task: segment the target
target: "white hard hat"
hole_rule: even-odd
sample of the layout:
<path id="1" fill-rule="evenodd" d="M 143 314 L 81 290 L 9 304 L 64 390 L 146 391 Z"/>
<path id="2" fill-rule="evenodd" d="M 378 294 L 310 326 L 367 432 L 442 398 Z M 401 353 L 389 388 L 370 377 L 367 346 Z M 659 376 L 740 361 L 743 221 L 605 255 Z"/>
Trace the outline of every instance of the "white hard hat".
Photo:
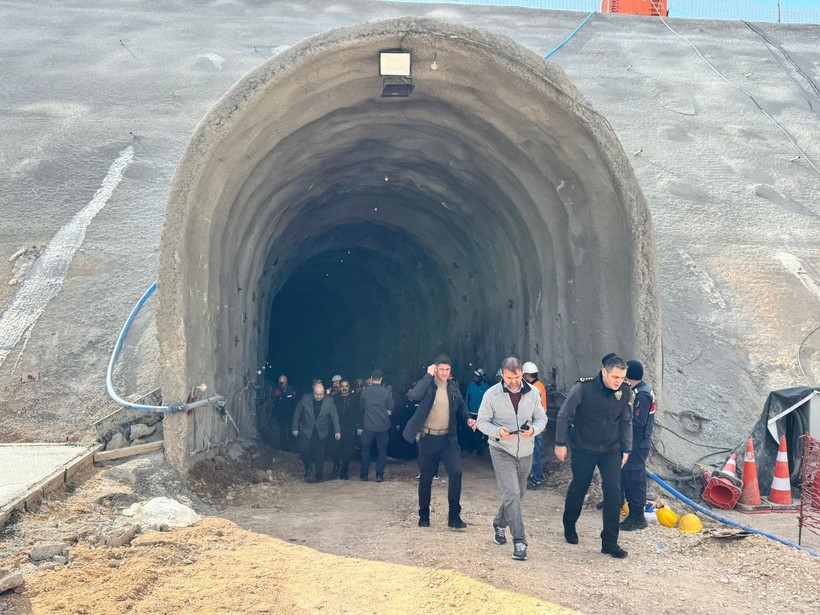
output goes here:
<path id="1" fill-rule="evenodd" d="M 532 362 L 528 361 L 523 364 L 523 373 L 528 374 L 533 374 L 538 373 L 538 369 L 536 365 Z"/>
<path id="2" fill-rule="evenodd" d="M 340 381 L 342 380 L 342 376 L 340 375 L 334 375 L 331 380 L 333 382 Z"/>

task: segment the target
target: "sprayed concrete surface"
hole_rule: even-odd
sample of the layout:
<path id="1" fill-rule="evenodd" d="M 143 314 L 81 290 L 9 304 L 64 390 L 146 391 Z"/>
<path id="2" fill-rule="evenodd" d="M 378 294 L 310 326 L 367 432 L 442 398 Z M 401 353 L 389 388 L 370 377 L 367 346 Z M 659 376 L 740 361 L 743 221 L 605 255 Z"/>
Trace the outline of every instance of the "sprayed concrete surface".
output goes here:
<path id="1" fill-rule="evenodd" d="M 89 451 L 87 446 L 36 444 L 0 444 L 0 492 L 0 511 L 4 509 L 18 500 L 34 487 L 62 470 L 73 461 Z"/>
<path id="2" fill-rule="evenodd" d="M 560 70 L 505 38 L 432 20 L 400 19 L 335 31 L 293 47 L 245 76 L 201 123 L 172 183 L 161 255 L 159 332 L 163 351 L 163 392 L 177 398 L 186 396 L 192 383 L 206 383 L 212 391 L 233 391 L 254 380 L 260 362 L 283 367 L 297 384 L 341 366 L 361 374 L 377 361 L 395 384 L 410 382 L 435 353 L 448 352 L 458 364 L 498 365 L 510 353 L 530 357 L 563 373 L 576 373 L 599 358 L 598 348 L 621 348 L 630 356 L 642 356 L 651 374 L 659 367 L 659 323 L 654 237 L 644 201 L 624 153 L 610 127 L 587 104 Z M 413 95 L 404 99 L 380 98 L 382 79 L 374 69 L 380 50 L 402 47 L 413 55 Z M 176 438 L 187 444 L 176 460 L 180 467 L 196 441 L 222 442 L 233 428 L 217 421 L 224 435 L 203 421 L 179 415 L 165 423 L 199 430 Z M 255 421 L 237 407 L 240 431 L 251 436 Z"/>
<path id="3" fill-rule="evenodd" d="M 330 358 L 342 363 L 345 344 L 363 342 L 367 352 L 350 360 L 354 370 L 367 360 L 388 364 L 391 349 L 400 348 L 394 379 L 422 368 L 412 362 L 440 347 L 460 346 L 462 362 L 480 354 L 490 370 L 502 350 L 528 353 L 547 368 L 557 365 L 559 388 L 596 369 L 598 357 L 611 350 L 629 354 L 647 349 L 632 342 L 658 325 L 661 350 L 652 379 L 663 391 L 659 423 L 707 446 L 733 446 L 752 426 L 770 389 L 817 382 L 820 363 L 816 289 L 820 280 L 820 176 L 808 162 L 820 159 L 819 27 L 756 25 L 771 42 L 742 23 L 671 20 L 723 76 L 749 92 L 786 135 L 745 94 L 716 75 L 690 45 L 655 19 L 596 15 L 552 60 L 564 71 L 562 90 L 573 92 L 611 126 L 641 190 L 654 228 L 660 314 L 599 303 L 607 274 L 634 281 L 622 269 L 643 229 L 621 220 L 614 241 L 625 245 L 612 270 L 601 264 L 591 269 L 600 280 L 563 279 L 561 260 L 578 254 L 554 248 L 570 233 L 580 233 L 587 260 L 612 251 L 591 213 L 578 226 L 556 219 L 563 191 L 554 167 L 533 165 L 550 136 L 538 128 L 576 129 L 548 115 L 539 126 L 531 120 L 540 110 L 526 94 L 509 131 L 483 132 L 513 82 L 498 80 L 504 61 L 489 66 L 482 86 L 459 92 L 460 75 L 441 62 L 435 77 L 421 35 L 407 38 L 424 62 L 408 115 L 395 122 L 377 103 L 357 107 L 349 92 L 324 88 L 345 76 L 307 70 L 283 87 L 327 110 L 348 100 L 352 107 L 309 122 L 311 108 L 269 109 L 305 123 L 298 142 L 319 144 L 320 151 L 289 147 L 266 154 L 253 135 L 287 142 L 287 131 L 268 135 L 261 124 L 245 124 L 248 154 L 259 161 L 241 184 L 242 164 L 214 171 L 232 179 L 221 195 L 204 194 L 207 201 L 238 204 L 230 219 L 194 220 L 179 240 L 186 267 L 209 267 L 198 288 L 171 281 L 209 307 L 209 324 L 178 318 L 214 335 L 195 343 L 209 355 L 190 359 L 196 370 L 173 383 L 175 393 L 206 382 L 249 425 L 260 370 L 272 349 L 269 321 L 301 310 L 305 319 L 288 321 L 287 346 L 294 349 L 291 331 L 302 331 L 318 347 L 341 330 L 351 334 L 327 345 Z M 93 200 L 118 156 L 131 145 L 135 154 L 104 208 L 95 216 L 57 294 L 0 365 L 0 440 L 90 438 L 90 424 L 113 409 L 104 392 L 105 365 L 122 322 L 138 297 L 159 275 L 161 238 L 173 176 L 201 119 L 251 69 L 263 73 L 305 38 L 366 21 L 418 16 L 501 35 L 542 57 L 582 21 L 578 13 L 483 7 L 352 2 L 167 4 L 108 3 L 103 7 L 79 1 L 38 7 L 22 2 L 1 5 L 0 21 L 8 26 L 0 46 L 4 90 L 0 120 L 0 177 L 4 186 L 0 235 L 0 279 L 17 280 L 15 254 L 28 246 L 47 245 L 63 225 Z M 125 396 L 153 390 L 163 378 L 156 332 L 157 301 L 151 300 L 125 350 L 116 381 Z M 685 464 L 708 452 L 660 429 L 655 442 L 669 456 Z M 366 201 L 398 222 L 348 225 L 335 213 L 354 212 Z M 480 68 L 468 56 L 493 57 L 466 44 L 449 54 L 472 81 Z M 435 215 L 425 227 L 403 228 L 398 210 L 414 206 Z M 352 46 L 336 55 L 340 72 L 362 73 Z M 489 203 L 514 203 L 509 220 L 496 224 L 505 240 L 489 235 L 498 213 Z M 335 259 L 355 238 L 360 245 L 350 274 Z M 229 264 L 243 240 L 267 248 Z M 511 170 L 531 176 L 518 192 L 484 188 L 514 184 Z M 19 284 L 0 286 L 0 306 L 11 306 Z M 527 284 L 528 258 L 534 254 L 543 279 Z M 229 423 L 210 408 L 194 420 Z M 183 330 L 159 336 L 173 351 Z M 189 430 L 194 451 L 213 445 Z M 443 104 L 448 78 L 456 97 L 450 109 Z M 403 191 L 387 192 L 391 176 L 401 179 Z M 237 360 L 223 370 L 210 368 L 226 357 Z M 418 164 L 425 140 L 430 144 L 428 162 Z M 316 364 L 323 377 L 343 368 Z M 291 181 L 268 181 L 279 167 Z M 343 317 L 337 323 L 325 316 L 335 307 Z M 443 114 L 440 125 L 420 107 Z M 287 200 L 285 218 L 272 215 Z M 193 258 L 213 254 L 214 264 Z M 429 229 L 422 241 L 410 234 Z M 541 204 L 524 208 L 526 197 Z"/>

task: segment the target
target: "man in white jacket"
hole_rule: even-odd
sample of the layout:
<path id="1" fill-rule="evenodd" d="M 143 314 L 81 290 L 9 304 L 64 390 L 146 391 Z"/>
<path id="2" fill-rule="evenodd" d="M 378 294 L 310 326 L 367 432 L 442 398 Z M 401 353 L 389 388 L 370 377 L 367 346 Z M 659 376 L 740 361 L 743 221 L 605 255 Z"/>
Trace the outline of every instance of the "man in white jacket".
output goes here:
<path id="1" fill-rule="evenodd" d="M 521 361 L 515 357 L 507 357 L 501 364 L 502 381 L 489 388 L 484 396 L 478 413 L 477 428 L 488 436 L 490 454 L 503 501 L 493 522 L 495 544 L 506 544 L 506 529 L 508 525 L 514 541 L 513 558 L 521 561 L 527 558 L 527 543 L 521 510 L 521 501 L 526 490 L 527 479 L 530 473 L 534 446 L 534 437 L 544 431 L 547 421 L 538 389 L 523 381 L 523 371 Z"/>

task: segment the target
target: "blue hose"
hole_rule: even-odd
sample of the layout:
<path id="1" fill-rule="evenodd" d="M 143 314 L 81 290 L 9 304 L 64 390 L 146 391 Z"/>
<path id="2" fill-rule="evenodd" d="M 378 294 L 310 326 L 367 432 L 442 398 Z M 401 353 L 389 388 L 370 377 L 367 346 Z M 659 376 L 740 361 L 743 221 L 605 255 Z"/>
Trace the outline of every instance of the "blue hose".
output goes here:
<path id="1" fill-rule="evenodd" d="M 777 537 L 773 535 L 739 523 L 716 514 L 710 510 L 696 503 L 673 488 L 656 475 L 647 469 L 645 474 L 675 497 L 698 511 L 727 525 L 739 528 L 752 533 L 760 535 L 793 548 L 806 552 L 815 557 L 820 557 L 818 553 L 809 549 Z"/>
<path id="2" fill-rule="evenodd" d="M 587 16 L 575 29 L 571 34 L 547 54 L 545 55 L 543 59 L 546 60 L 562 48 L 582 27 L 597 11 L 592 11 Z"/>
<path id="3" fill-rule="evenodd" d="M 222 396 L 215 396 L 189 403 L 173 404 L 166 406 L 153 406 L 130 403 L 120 397 L 113 388 L 113 373 L 115 364 L 122 347 L 125 337 L 135 317 L 146 301 L 156 289 L 157 285 L 155 281 L 148 289 L 133 308 L 121 331 L 108 365 L 106 384 L 108 393 L 113 400 L 121 405 L 138 411 L 170 413 L 189 410 L 223 400 Z"/>

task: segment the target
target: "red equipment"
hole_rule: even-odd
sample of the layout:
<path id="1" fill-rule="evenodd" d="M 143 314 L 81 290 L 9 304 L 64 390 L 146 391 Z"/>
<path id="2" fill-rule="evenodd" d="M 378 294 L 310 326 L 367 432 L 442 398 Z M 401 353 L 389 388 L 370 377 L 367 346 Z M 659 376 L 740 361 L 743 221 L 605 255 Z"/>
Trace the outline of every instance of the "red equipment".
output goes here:
<path id="1" fill-rule="evenodd" d="M 802 474 L 801 497 L 798 521 L 799 530 L 798 539 L 798 544 L 802 544 L 802 533 L 804 528 L 820 536 L 820 441 L 807 434 L 800 437 L 804 440 L 804 450 L 802 464 Z"/>
<path id="2" fill-rule="evenodd" d="M 643 15 L 658 16 L 668 17 L 667 0 L 602 0 L 601 5 L 601 12 L 606 13 L 617 13 Z"/>

